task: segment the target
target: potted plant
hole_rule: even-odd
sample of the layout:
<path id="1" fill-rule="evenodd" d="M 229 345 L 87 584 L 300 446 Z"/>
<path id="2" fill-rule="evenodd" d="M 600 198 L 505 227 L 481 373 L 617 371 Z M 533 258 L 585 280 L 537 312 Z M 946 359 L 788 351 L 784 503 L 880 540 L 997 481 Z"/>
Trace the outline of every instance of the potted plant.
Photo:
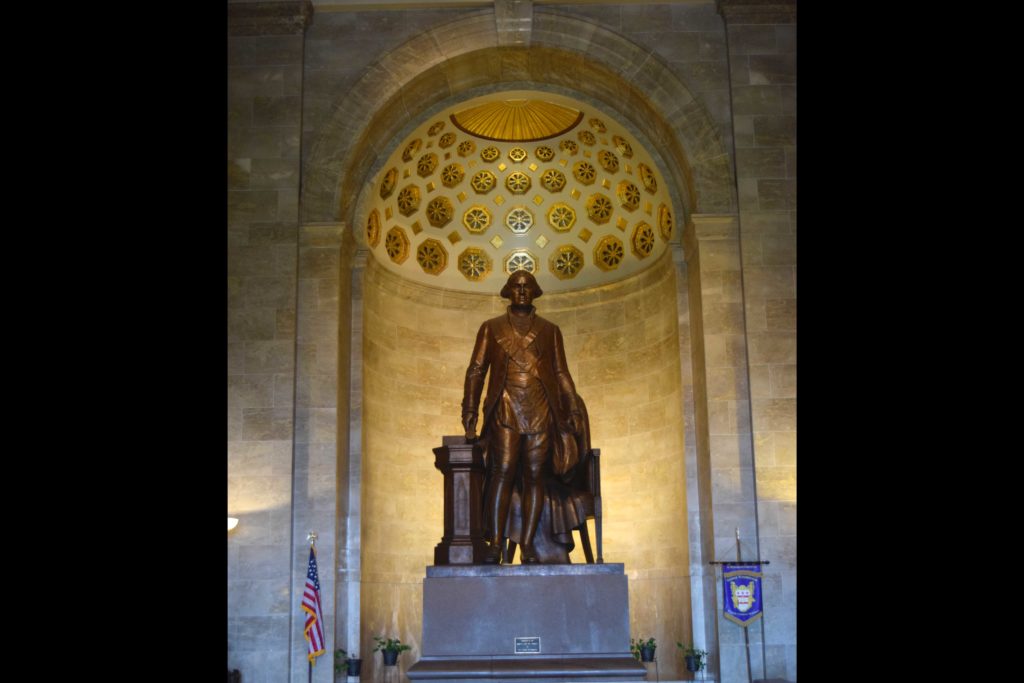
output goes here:
<path id="1" fill-rule="evenodd" d="M 381 650 L 385 666 L 394 666 L 397 662 L 398 655 L 403 651 L 410 650 L 411 646 L 401 643 L 400 639 L 385 638 L 378 636 L 373 636 L 377 644 L 374 649 L 374 652 Z"/>
<path id="2" fill-rule="evenodd" d="M 347 676 L 359 676 L 361 669 L 361 658 L 350 656 L 345 649 L 339 648 L 335 650 L 335 656 L 334 661 L 336 674 L 341 674 L 344 669 Z"/>
<path id="3" fill-rule="evenodd" d="M 697 649 L 691 645 L 685 646 L 677 641 L 677 646 L 683 653 L 687 670 L 694 673 L 698 672 L 704 669 L 706 665 L 706 659 L 708 652 L 701 649 Z"/>
<path id="4" fill-rule="evenodd" d="M 653 662 L 656 648 L 655 638 L 652 637 L 646 640 L 641 638 L 637 640 L 631 638 L 630 643 L 630 649 L 634 657 L 638 660 L 644 662 Z"/>

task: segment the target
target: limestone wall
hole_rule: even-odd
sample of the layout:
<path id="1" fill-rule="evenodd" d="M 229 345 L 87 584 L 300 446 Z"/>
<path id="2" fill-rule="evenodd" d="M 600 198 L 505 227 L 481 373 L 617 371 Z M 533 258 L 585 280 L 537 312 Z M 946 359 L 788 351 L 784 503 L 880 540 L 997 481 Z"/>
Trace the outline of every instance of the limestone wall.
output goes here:
<path id="1" fill-rule="evenodd" d="M 765 656 L 766 675 L 796 680 L 796 125 L 796 37 L 795 12 L 781 4 L 772 11 L 755 11 L 737 2 L 738 7 L 726 7 L 739 196 L 740 260 L 742 264 L 744 322 L 749 363 L 749 410 L 753 443 L 753 458 L 742 458 L 734 474 L 744 476 L 752 470 L 756 493 L 758 539 L 761 556 L 772 561 L 765 569 L 765 618 L 760 628 L 750 628 L 755 654 Z M 744 676 L 742 633 L 722 626 L 723 675 Z M 755 678 L 761 670 L 759 656 L 753 661 Z"/>
<path id="2" fill-rule="evenodd" d="M 299 152 L 303 48 L 302 23 L 289 8 L 282 16 L 241 9 L 230 17 L 228 42 L 227 239 L 228 472 L 227 512 L 241 521 L 228 538 L 228 603 L 227 607 L 228 665 L 241 670 L 247 683 L 286 682 L 292 653 L 291 614 L 297 607 L 292 579 L 292 497 L 298 225 Z"/>
<path id="3" fill-rule="evenodd" d="M 416 645 L 419 634 L 422 571 L 440 534 L 439 478 L 430 451 L 444 433 L 458 433 L 462 375 L 478 322 L 504 307 L 496 296 L 483 301 L 385 282 L 373 269 L 347 289 L 353 271 L 339 219 L 356 194 L 336 191 L 345 182 L 358 189 L 363 179 L 326 176 L 316 164 L 304 169 L 303 186 L 317 187 L 316 202 L 301 207 L 310 224 L 298 229 L 300 160 L 344 158 L 350 147 L 368 143 L 359 128 L 331 131 L 356 121 L 356 112 L 379 112 L 406 72 L 429 69 L 423 54 L 405 54 L 401 46 L 424 35 L 437 44 L 429 53 L 442 71 L 388 106 L 391 117 L 409 121 L 430 106 L 439 86 L 457 90 L 482 73 L 458 58 L 460 41 L 495 42 L 492 7 L 316 13 L 310 21 L 304 3 L 253 3 L 230 6 L 228 52 L 228 509 L 243 522 L 228 538 L 228 662 L 252 682 L 306 679 L 298 600 L 302 584 L 304 527 L 312 523 L 322 532 L 320 573 L 328 615 L 328 647 L 358 647 L 371 673 L 372 634 L 388 632 Z M 625 562 L 630 578 L 634 634 L 658 638 L 662 678 L 689 676 L 666 670 L 675 641 L 689 635 L 690 590 L 701 593 L 698 644 L 713 650 L 709 680 L 746 681 L 739 629 L 715 624 L 720 606 L 711 577 L 695 569 L 729 556 L 735 526 L 769 558 L 765 625 L 752 631 L 755 678 L 764 652 L 769 676 L 796 680 L 795 584 L 795 20 L 788 1 L 710 0 L 690 3 L 534 4 L 534 40 L 547 49 L 579 50 L 580 60 L 497 70 L 558 83 L 611 69 L 624 80 L 595 85 L 595 93 L 629 82 L 639 89 L 624 106 L 642 129 L 652 108 L 665 119 L 659 130 L 643 130 L 659 144 L 681 145 L 693 170 L 694 186 L 677 188 L 698 224 L 673 277 L 665 264 L 614 289 L 541 298 L 538 310 L 563 327 L 571 370 L 591 410 L 595 443 L 605 456 L 605 558 Z M 410 544 L 383 542 L 395 529 L 369 515 L 379 509 L 396 511 L 425 534 Z M 652 76 L 665 66 L 693 97 L 671 97 Z M 639 508 L 625 494 L 649 482 L 667 487 Z M 397 314 L 419 298 L 427 303 L 422 321 Z M 664 539 L 661 525 L 679 509 L 679 535 Z M 352 89 L 366 78 L 382 85 L 377 99 Z M 333 679 L 329 652 L 313 674 L 320 683 Z M 393 52 L 404 70 L 392 73 L 373 65 Z M 650 446 L 640 461 L 625 446 L 634 437 Z M 387 373 L 391 365 L 414 370 L 400 386 Z M 465 17 L 472 36 L 445 30 L 448 23 Z M 393 463 L 407 464 L 398 483 L 387 472 Z M 673 427 L 654 426 L 661 413 L 681 421 Z M 669 316 L 675 346 L 660 341 Z M 447 343 L 435 345 L 421 338 L 440 330 Z M 387 140 L 371 140 L 372 149 L 387 156 Z M 574 16 L 601 28 L 579 31 Z M 689 552 L 682 510 L 690 509 Z M 423 424 L 433 429 L 428 440 L 414 436 Z M 683 475 L 683 446 L 694 466 Z M 426 390 L 441 379 L 452 389 Z M 355 364 L 348 374 L 349 339 Z M 336 578 L 346 583 L 335 597 Z"/>

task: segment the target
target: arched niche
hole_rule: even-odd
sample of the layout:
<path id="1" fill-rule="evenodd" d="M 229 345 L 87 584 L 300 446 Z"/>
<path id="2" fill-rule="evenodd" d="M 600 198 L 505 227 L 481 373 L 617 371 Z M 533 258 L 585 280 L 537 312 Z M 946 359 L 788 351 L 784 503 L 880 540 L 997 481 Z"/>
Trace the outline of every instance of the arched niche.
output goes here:
<path id="1" fill-rule="evenodd" d="M 446 104 L 486 91 L 520 88 L 566 92 L 619 115 L 659 154 L 659 165 L 676 199 L 680 228 L 691 213 L 728 213 L 736 210 L 731 165 L 720 136 L 703 107 L 665 64 L 647 50 L 606 29 L 581 20 L 535 9 L 532 44 L 528 47 L 499 47 L 492 13 L 484 12 L 428 30 L 378 60 L 349 92 L 339 93 L 331 115 L 317 134 L 304 163 L 301 204 L 302 223 L 362 224 L 358 198 L 371 191 L 370 180 L 407 130 Z M 649 566 L 633 577 L 633 624 L 644 630 L 647 623 L 672 623 L 672 628 L 655 634 L 663 644 L 690 627 L 682 463 L 682 408 L 677 331 L 676 270 L 668 253 L 656 267 L 629 280 L 614 293 L 599 290 L 564 294 L 565 300 L 541 299 L 539 308 L 579 336 L 567 344 L 574 373 L 593 373 L 594 387 L 611 367 L 611 383 L 622 379 L 628 356 L 609 361 L 609 348 L 597 349 L 598 357 L 573 359 L 573 353 L 588 354 L 587 345 L 601 346 L 616 338 L 616 354 L 631 343 L 627 335 L 580 331 L 579 322 L 607 318 L 612 307 L 624 316 L 631 310 L 667 326 L 658 343 L 638 345 L 641 362 L 629 369 L 641 368 L 644 358 L 675 379 L 654 393 L 657 403 L 675 422 L 667 426 L 663 442 L 646 444 L 661 454 L 675 452 L 660 466 L 642 459 L 631 473 L 644 482 L 660 477 L 678 492 L 678 526 L 646 524 L 643 510 L 618 509 L 620 523 L 630 519 L 633 529 L 610 529 L 611 537 L 635 533 L 642 541 L 631 549 L 641 555 L 648 542 Z M 375 616 L 360 623 L 358 613 L 346 617 L 357 624 L 365 656 L 370 652 L 373 634 L 387 631 L 415 644 L 420 621 L 419 586 L 407 556 L 375 556 L 383 529 L 367 528 L 365 520 L 380 497 L 375 491 L 434 486 L 426 478 L 437 476 L 429 467 L 390 481 L 377 465 L 401 467 L 405 455 L 429 458 L 426 453 L 408 454 L 391 445 L 386 457 L 374 458 L 374 447 L 386 437 L 364 427 L 363 478 L 349 495 L 362 495 L 364 564 L 361 613 Z M 413 316 L 440 319 L 453 314 L 472 328 L 503 305 L 497 297 L 455 296 L 402 282 L 370 264 L 366 267 L 359 307 L 367 341 L 358 360 L 365 368 L 383 367 L 406 356 L 398 348 L 374 349 L 377 340 L 385 345 L 392 323 L 398 339 L 398 320 L 369 319 L 402 300 L 428 303 Z M 628 408 L 597 406 L 597 419 L 626 433 L 633 424 L 642 431 L 656 420 Z M 412 414 L 403 419 L 375 416 L 372 399 L 363 403 L 363 421 L 398 429 L 430 423 Z M 463 371 L 473 332 L 468 343 L 444 345 L 462 352 L 438 363 L 464 366 L 458 371 L 441 368 L 431 380 Z M 363 399 L 389 382 L 384 375 L 371 379 L 360 376 Z M 444 433 L 458 432 L 456 412 L 446 418 Z M 630 479 L 634 500 L 650 490 Z M 352 387 L 339 385 L 339 405 Z M 345 264 L 338 277 L 348 278 Z M 648 579 L 647 589 L 636 591 Z M 404 444 L 422 450 L 421 444 Z"/>

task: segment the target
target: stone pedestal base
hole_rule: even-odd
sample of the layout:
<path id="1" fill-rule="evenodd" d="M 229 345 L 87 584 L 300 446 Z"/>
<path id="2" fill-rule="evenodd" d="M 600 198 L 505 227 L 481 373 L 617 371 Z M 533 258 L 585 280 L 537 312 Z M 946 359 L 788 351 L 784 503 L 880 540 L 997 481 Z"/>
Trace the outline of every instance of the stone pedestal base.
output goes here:
<path id="1" fill-rule="evenodd" d="M 489 565 L 428 567 L 424 587 L 422 658 L 407 671 L 409 679 L 439 682 L 481 680 L 497 683 L 537 679 L 554 683 L 562 681 L 643 681 L 647 670 L 630 655 L 627 577 L 622 564 L 560 565 Z M 517 638 L 519 647 L 531 652 L 517 655 Z"/>
<path id="2" fill-rule="evenodd" d="M 435 466 L 444 476 L 444 535 L 440 543 L 435 547 L 434 564 L 439 565 L 483 563 L 488 549 L 483 537 L 483 523 L 482 518 L 483 504 L 482 495 L 485 473 L 482 447 L 477 443 L 468 443 L 464 436 L 443 436 L 443 446 L 433 449 L 435 456 Z"/>

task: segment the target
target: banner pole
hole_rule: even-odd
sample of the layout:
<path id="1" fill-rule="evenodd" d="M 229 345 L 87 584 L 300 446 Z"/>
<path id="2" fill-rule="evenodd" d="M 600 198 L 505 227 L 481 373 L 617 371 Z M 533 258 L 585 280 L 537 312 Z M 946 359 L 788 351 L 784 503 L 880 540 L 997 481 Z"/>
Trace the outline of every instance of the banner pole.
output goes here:
<path id="1" fill-rule="evenodd" d="M 748 679 L 748 683 L 752 683 L 752 678 L 751 663 L 749 647 L 749 632 L 747 626 L 743 626 L 746 659 Z M 736 543 L 736 560 L 738 564 L 742 563 L 741 556 L 741 543 L 739 530 L 737 526 L 735 529 Z"/>
<path id="2" fill-rule="evenodd" d="M 310 544 L 311 550 L 315 548 L 315 543 L 318 536 L 315 532 L 310 531 L 307 535 L 307 539 Z M 308 683 L 312 683 L 312 675 L 313 663 L 311 659 L 309 659 L 308 664 Z"/>

